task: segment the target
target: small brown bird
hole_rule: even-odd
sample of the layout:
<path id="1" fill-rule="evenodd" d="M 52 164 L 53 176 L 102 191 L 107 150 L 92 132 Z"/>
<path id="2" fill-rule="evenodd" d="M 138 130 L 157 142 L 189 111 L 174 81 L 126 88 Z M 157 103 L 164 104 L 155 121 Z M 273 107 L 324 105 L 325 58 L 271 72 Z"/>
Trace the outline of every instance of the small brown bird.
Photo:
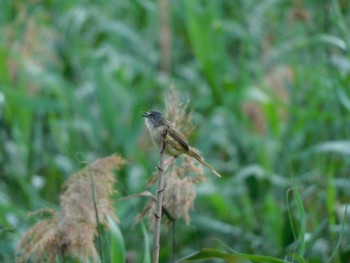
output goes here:
<path id="1" fill-rule="evenodd" d="M 179 131 L 172 127 L 172 126 L 164 117 L 160 112 L 156 111 L 151 111 L 147 112 L 143 112 L 141 116 L 145 117 L 145 122 L 147 127 L 154 142 L 160 150 L 163 146 L 163 139 L 165 143 L 165 147 L 164 149 L 166 154 L 175 157 L 175 158 L 182 154 L 185 154 L 189 156 L 194 158 L 202 164 L 208 168 L 216 175 L 221 178 L 221 176 L 212 166 L 205 162 L 203 157 L 198 154 L 194 149 L 190 147 L 187 140 L 183 134 Z"/>

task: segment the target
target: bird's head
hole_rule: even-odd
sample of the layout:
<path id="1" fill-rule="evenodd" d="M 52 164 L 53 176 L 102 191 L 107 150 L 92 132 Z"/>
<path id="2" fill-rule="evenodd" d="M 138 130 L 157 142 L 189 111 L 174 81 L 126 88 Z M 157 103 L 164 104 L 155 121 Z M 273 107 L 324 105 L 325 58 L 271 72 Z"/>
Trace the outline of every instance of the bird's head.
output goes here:
<path id="1" fill-rule="evenodd" d="M 164 117 L 160 112 L 151 110 L 153 111 L 143 112 L 142 111 L 142 116 L 146 118 L 146 122 L 147 126 L 151 125 L 153 127 L 158 127 L 165 124 L 166 122 Z"/>

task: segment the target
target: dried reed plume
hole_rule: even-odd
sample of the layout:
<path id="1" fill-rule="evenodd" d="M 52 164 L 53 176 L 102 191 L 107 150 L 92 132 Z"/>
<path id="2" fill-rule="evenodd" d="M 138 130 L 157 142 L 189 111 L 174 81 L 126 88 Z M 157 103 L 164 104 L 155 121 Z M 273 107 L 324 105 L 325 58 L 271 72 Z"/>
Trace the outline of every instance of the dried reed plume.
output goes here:
<path id="1" fill-rule="evenodd" d="M 195 183 L 205 181 L 203 169 L 199 163 L 187 156 L 179 158 L 183 161 L 179 165 L 173 157 L 166 160 L 165 163 L 164 194 L 163 199 L 163 209 L 165 209 L 169 212 L 173 219 L 182 218 L 188 223 L 190 220 L 189 211 L 193 206 L 196 196 L 195 187 Z M 187 137 L 191 135 L 195 128 L 192 122 L 192 114 L 187 112 L 187 108 L 188 102 L 184 104 L 180 101 L 177 91 L 172 87 L 165 99 L 167 119 L 179 130 Z M 154 225 L 154 219 L 155 203 L 152 199 L 146 206 L 136 219 L 136 222 L 140 221 L 149 211 L 150 225 L 152 229 Z M 149 185 L 153 184 L 156 180 L 157 176 L 157 171 L 149 182 Z"/>
<path id="2" fill-rule="evenodd" d="M 193 207 L 196 195 L 195 186 L 196 182 L 204 181 L 204 176 L 202 167 L 197 166 L 196 161 L 192 158 L 184 155 L 182 166 L 178 166 L 174 161 L 170 166 L 167 167 L 167 172 L 165 176 L 165 188 L 163 200 L 163 207 L 169 211 L 174 218 L 178 218 L 183 217 L 187 224 L 190 222 L 189 210 Z M 196 175 L 195 177 L 185 176 L 190 174 Z"/>
<path id="3" fill-rule="evenodd" d="M 189 101 L 185 102 L 187 103 L 182 103 L 180 100 L 178 92 L 172 87 L 169 92 L 165 99 L 166 113 L 167 118 L 174 126 L 175 127 L 182 132 L 185 137 L 187 138 L 192 134 L 195 129 L 195 127 L 192 122 L 192 112 L 187 113 L 187 108 Z"/>
<path id="4" fill-rule="evenodd" d="M 17 248 L 17 254 L 22 254 L 17 258 L 17 262 L 24 262 L 30 259 L 34 262 L 55 262 L 58 256 L 67 256 L 79 259 L 87 263 L 89 259 L 94 262 L 98 262 L 98 255 L 93 241 L 97 234 L 97 229 L 96 214 L 94 208 L 93 192 L 91 185 L 91 176 L 93 176 L 96 196 L 95 200 L 98 214 L 99 222 L 104 225 L 107 225 L 106 216 L 117 219 L 113 211 L 111 196 L 116 192 L 113 187 L 116 180 L 112 171 L 121 167 L 125 162 L 120 156 L 113 155 L 108 157 L 97 160 L 69 178 L 64 187 L 63 193 L 60 197 L 61 212 L 50 212 L 50 218 L 40 221 L 25 233 Z"/>

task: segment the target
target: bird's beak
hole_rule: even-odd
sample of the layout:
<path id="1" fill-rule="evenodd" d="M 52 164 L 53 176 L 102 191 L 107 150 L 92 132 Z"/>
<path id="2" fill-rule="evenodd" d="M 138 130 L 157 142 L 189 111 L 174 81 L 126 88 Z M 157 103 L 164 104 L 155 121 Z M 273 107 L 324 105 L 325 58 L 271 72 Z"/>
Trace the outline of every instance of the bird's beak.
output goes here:
<path id="1" fill-rule="evenodd" d="M 148 112 L 141 112 L 141 116 L 147 118 L 148 118 L 149 114 Z"/>

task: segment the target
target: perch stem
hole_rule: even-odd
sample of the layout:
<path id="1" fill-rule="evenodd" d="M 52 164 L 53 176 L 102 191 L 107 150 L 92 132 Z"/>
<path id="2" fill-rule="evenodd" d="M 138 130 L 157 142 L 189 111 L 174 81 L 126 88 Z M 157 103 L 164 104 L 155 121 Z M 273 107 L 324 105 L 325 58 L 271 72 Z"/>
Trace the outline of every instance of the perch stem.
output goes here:
<path id="1" fill-rule="evenodd" d="M 165 140 L 166 133 L 163 138 L 162 146 L 160 152 L 160 159 L 158 167 L 158 183 L 156 201 L 156 210 L 154 214 L 155 218 L 154 234 L 153 249 L 153 263 L 158 263 L 159 261 L 159 256 L 160 246 L 159 242 L 160 238 L 161 218 L 162 214 L 163 192 L 164 188 L 164 153 L 166 141 Z"/>

